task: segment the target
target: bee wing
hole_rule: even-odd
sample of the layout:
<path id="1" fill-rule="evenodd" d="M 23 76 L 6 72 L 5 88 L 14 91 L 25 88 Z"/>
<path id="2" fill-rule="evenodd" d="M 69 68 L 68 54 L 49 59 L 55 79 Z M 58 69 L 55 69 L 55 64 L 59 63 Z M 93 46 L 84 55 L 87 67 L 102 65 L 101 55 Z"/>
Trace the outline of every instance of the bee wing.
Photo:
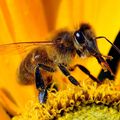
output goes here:
<path id="1" fill-rule="evenodd" d="M 0 54 L 7 55 L 5 54 L 18 53 L 18 51 L 21 55 L 21 53 L 25 53 L 27 51 L 32 49 L 33 48 L 42 46 L 47 45 L 51 45 L 54 43 L 51 41 L 35 41 L 33 42 L 20 42 L 14 43 L 4 44 L 0 45 Z"/>

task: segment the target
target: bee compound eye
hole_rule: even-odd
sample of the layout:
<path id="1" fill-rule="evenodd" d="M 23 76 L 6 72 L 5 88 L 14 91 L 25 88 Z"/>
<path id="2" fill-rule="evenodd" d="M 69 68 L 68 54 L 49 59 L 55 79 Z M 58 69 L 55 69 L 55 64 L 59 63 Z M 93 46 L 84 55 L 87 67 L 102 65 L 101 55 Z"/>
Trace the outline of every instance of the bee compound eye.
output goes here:
<path id="1" fill-rule="evenodd" d="M 74 34 L 75 37 L 78 43 L 81 44 L 85 42 L 84 36 L 83 36 L 82 32 L 78 31 L 77 30 Z"/>

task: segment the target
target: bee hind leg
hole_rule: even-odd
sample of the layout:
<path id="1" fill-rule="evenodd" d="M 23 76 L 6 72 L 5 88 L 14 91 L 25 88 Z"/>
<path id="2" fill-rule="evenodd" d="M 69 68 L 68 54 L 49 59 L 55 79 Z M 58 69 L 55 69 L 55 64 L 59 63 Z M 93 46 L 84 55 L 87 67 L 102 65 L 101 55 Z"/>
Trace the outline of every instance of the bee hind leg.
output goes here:
<path id="1" fill-rule="evenodd" d="M 40 68 L 41 68 L 49 72 L 54 72 L 53 68 L 50 67 L 43 64 L 38 64 L 36 68 L 35 69 L 35 79 L 36 87 L 39 91 L 39 97 L 38 95 L 39 99 L 39 100 L 41 103 L 45 103 L 47 99 L 47 92 L 48 88 L 44 86 L 46 85 L 45 84 L 41 73 Z"/>
<path id="2" fill-rule="evenodd" d="M 68 77 L 69 81 L 73 84 L 77 86 L 78 84 L 80 86 L 79 82 L 72 76 L 71 75 L 70 73 L 63 64 L 59 64 L 58 66 L 64 75 Z"/>
<path id="3" fill-rule="evenodd" d="M 83 66 L 79 64 L 76 64 L 76 65 L 72 67 L 68 70 L 73 71 L 75 71 L 73 70 L 77 67 L 86 74 L 93 80 L 97 82 L 97 83 L 101 83 L 101 81 L 100 81 L 92 75 L 88 69 Z"/>

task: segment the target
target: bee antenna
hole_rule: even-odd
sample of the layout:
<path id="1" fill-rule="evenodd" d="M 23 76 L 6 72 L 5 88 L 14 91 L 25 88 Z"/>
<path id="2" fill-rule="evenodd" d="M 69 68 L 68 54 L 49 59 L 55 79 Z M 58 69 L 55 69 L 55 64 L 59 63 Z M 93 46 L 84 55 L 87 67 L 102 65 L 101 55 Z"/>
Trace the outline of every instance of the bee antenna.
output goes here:
<path id="1" fill-rule="evenodd" d="M 105 36 L 97 36 L 99 37 L 95 37 L 95 39 L 99 39 L 103 38 L 107 41 L 112 45 L 115 50 L 116 48 L 116 50 L 120 55 L 120 49 L 115 45 L 111 42 L 110 43 L 110 39 L 109 41 Z"/>

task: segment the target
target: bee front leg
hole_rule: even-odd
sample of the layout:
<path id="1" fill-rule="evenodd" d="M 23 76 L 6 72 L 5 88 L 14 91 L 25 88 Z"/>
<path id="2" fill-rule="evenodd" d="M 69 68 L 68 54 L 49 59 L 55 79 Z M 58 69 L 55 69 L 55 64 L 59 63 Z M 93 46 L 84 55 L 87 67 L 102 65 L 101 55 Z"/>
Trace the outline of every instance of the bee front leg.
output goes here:
<path id="1" fill-rule="evenodd" d="M 72 76 L 71 75 L 70 73 L 63 64 L 59 64 L 58 66 L 64 75 L 67 76 L 71 83 L 77 86 L 78 84 L 80 86 L 79 82 Z"/>
<path id="2" fill-rule="evenodd" d="M 35 78 L 36 88 L 40 91 L 39 96 L 39 100 L 41 103 L 45 103 L 47 99 L 47 87 L 45 87 L 44 81 L 42 76 L 40 68 L 41 68 L 49 72 L 54 72 L 54 69 L 50 67 L 43 64 L 38 64 L 38 65 L 35 69 Z"/>
<path id="3" fill-rule="evenodd" d="M 74 71 L 76 67 L 77 67 L 90 77 L 90 78 L 98 83 L 101 83 L 101 81 L 100 81 L 92 75 L 88 69 L 83 66 L 79 64 L 76 64 L 76 65 L 72 67 L 68 70 L 73 71 Z"/>
<path id="4" fill-rule="evenodd" d="M 109 71 L 110 72 L 113 77 L 114 75 L 114 74 L 106 60 L 105 61 L 103 57 L 105 57 L 104 55 L 102 58 L 102 55 L 98 55 L 96 54 L 93 56 L 95 56 L 98 61 L 98 62 L 102 67 L 104 71 L 104 72 Z"/>

